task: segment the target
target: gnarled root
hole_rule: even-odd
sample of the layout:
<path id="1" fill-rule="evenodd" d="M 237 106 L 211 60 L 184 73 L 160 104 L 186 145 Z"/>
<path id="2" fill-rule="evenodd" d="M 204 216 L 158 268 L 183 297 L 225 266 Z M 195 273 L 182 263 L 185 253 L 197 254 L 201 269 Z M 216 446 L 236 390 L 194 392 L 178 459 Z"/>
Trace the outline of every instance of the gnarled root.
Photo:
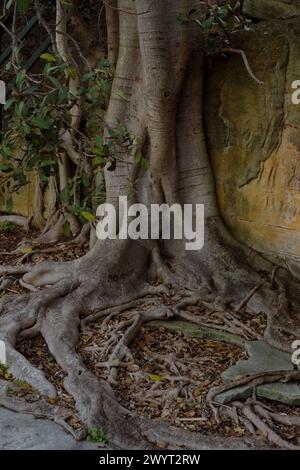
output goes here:
<path id="1" fill-rule="evenodd" d="M 88 280 L 82 285 L 74 280 L 79 277 L 74 273 L 74 264 L 72 264 L 73 273 L 69 267 L 64 271 L 60 268 L 58 282 L 51 287 L 36 293 L 1 300 L 0 309 L 6 313 L 0 317 L 0 331 L 7 346 L 9 369 L 15 377 L 23 378 L 44 395 L 55 396 L 55 390 L 42 373 L 35 368 L 19 353 L 14 349 L 17 339 L 32 336 L 39 333 L 44 337 L 50 352 L 67 375 L 64 382 L 65 388 L 75 399 L 80 420 L 88 427 L 98 427 L 106 430 L 112 442 L 124 448 L 154 448 L 157 443 L 162 443 L 171 448 L 185 446 L 192 449 L 232 447 L 237 448 L 250 448 L 258 443 L 250 440 L 247 442 L 233 439 L 230 443 L 222 438 L 210 439 L 171 427 L 165 423 L 152 422 L 144 418 L 139 417 L 123 408 L 118 402 L 110 385 L 106 381 L 98 379 L 88 370 L 76 349 L 81 315 L 86 315 L 89 311 L 89 302 L 84 302 L 95 289 L 95 285 Z M 111 356 L 112 361 L 122 361 L 129 345 L 144 322 L 157 318 L 167 318 L 173 315 L 171 307 L 163 306 L 140 312 L 132 316 L 128 329 L 116 346 Z M 35 282 L 44 272 L 45 277 L 40 284 L 48 283 L 51 272 L 48 265 L 41 264 L 28 274 L 28 282 Z M 51 410 L 42 413 L 38 407 L 28 410 L 26 403 L 11 403 L 10 396 L 8 401 L 2 399 L 1 406 L 13 407 L 44 415 L 56 419 Z M 65 417 L 61 415 L 61 421 L 65 424 Z M 153 294 L 153 290 L 149 288 L 147 292 Z M 124 291 L 123 299 L 127 298 Z M 145 287 L 140 291 L 146 292 Z M 105 311 L 109 316 L 109 309 Z M 26 377 L 22 373 L 25 369 Z"/>
<path id="2" fill-rule="evenodd" d="M 86 427 L 78 429 L 74 429 L 68 424 L 67 419 L 73 416 L 73 412 L 61 406 L 57 406 L 49 404 L 46 399 L 42 399 L 32 402 L 27 401 L 23 398 L 6 396 L 2 392 L 0 395 L 0 405 L 15 412 L 20 412 L 31 415 L 37 418 L 43 418 L 51 420 L 63 427 L 66 431 L 72 435 L 75 440 L 80 441 L 86 438 L 87 432 Z"/>
<path id="3" fill-rule="evenodd" d="M 191 302 L 200 298 L 199 292 L 175 305 L 153 305 L 153 297 L 148 300 L 148 310 L 142 309 L 138 300 L 144 295 L 152 295 L 165 292 L 161 287 L 151 286 L 146 282 L 149 252 L 142 246 L 132 248 L 132 244 L 125 240 L 119 242 L 118 249 L 108 250 L 105 244 L 98 263 L 94 258 L 99 255 L 97 244 L 94 250 L 80 260 L 64 263 L 41 263 L 32 268 L 27 265 L 23 279 L 25 283 L 36 288 L 47 287 L 32 294 L 1 299 L 0 304 L 0 313 L 5 312 L 0 318 L 1 337 L 7 343 L 8 359 L 11 371 L 15 377 L 23 378 L 22 371 L 26 370 L 26 380 L 44 395 L 55 396 L 55 389 L 47 380 L 41 371 L 37 371 L 15 348 L 17 340 L 39 334 L 43 336 L 51 354 L 67 375 L 64 382 L 65 389 L 74 397 L 80 420 L 88 427 L 98 427 L 106 430 L 112 443 L 127 448 L 153 448 L 158 443 L 165 443 L 167 447 L 185 446 L 189 448 L 216 448 L 230 445 L 237 448 L 249 448 L 254 441 L 214 439 L 209 439 L 174 428 L 166 423 L 154 422 L 139 417 L 122 407 L 118 402 L 109 382 L 113 383 L 117 382 L 117 370 L 130 356 L 129 347 L 143 323 L 155 319 L 169 318 L 188 307 Z M 95 377 L 85 364 L 81 356 L 76 349 L 80 326 L 88 327 L 88 323 L 100 318 L 104 318 L 104 330 L 111 320 L 125 309 L 129 309 L 126 319 L 119 326 L 125 332 L 120 336 L 120 329 L 111 344 L 112 350 L 106 364 L 110 370 L 108 382 Z M 267 381 L 289 380 L 296 379 L 297 371 L 290 371 L 288 378 L 285 372 L 279 372 L 267 377 Z M 244 379 L 244 384 L 254 379 L 256 384 L 265 383 L 266 379 L 260 376 Z M 235 316 L 228 318 L 237 329 L 242 327 Z M 256 426 L 247 415 L 242 418 L 252 427 Z M 113 301 L 116 291 L 120 295 Z M 245 330 L 245 335 L 253 333 Z M 170 270 L 170 275 L 177 275 Z M 212 402 L 215 395 L 211 395 Z"/>
<path id="4" fill-rule="evenodd" d="M 112 384 L 117 384 L 117 371 L 118 363 L 122 361 L 126 356 L 128 351 L 128 347 L 137 335 L 143 323 L 159 319 L 165 319 L 172 318 L 174 315 L 171 308 L 164 306 L 163 307 L 157 308 L 152 309 L 146 312 L 139 313 L 136 317 L 129 321 L 130 326 L 119 342 L 118 342 L 111 355 L 109 359 L 109 363 L 114 364 L 110 371 L 108 382 Z"/>
<path id="5" fill-rule="evenodd" d="M 7 222 L 8 222 L 12 223 L 21 227 L 27 231 L 29 230 L 29 225 L 28 220 L 26 217 L 15 215 L 1 215 L 0 218 L 0 223 Z"/>
<path id="6" fill-rule="evenodd" d="M 274 428 L 276 423 L 292 426 L 300 427 L 300 418 L 296 416 L 284 416 L 273 412 L 265 405 L 257 401 L 256 398 L 248 399 L 245 404 L 239 402 L 223 405 L 217 410 L 214 400 L 217 395 L 227 390 L 247 384 L 251 384 L 253 389 L 253 397 L 256 397 L 256 387 L 262 384 L 278 382 L 300 381 L 300 371 L 294 370 L 292 371 L 276 371 L 268 372 L 242 377 L 230 383 L 224 384 L 210 390 L 207 396 L 207 400 L 215 415 L 218 421 L 223 417 L 230 417 L 236 424 L 241 423 L 252 433 L 256 436 L 256 431 L 258 431 L 268 438 L 269 442 L 283 449 L 294 450 L 299 450 L 300 447 L 282 438 Z"/>
<path id="7" fill-rule="evenodd" d="M 279 433 L 274 429 L 276 422 L 290 426 L 300 426 L 299 418 L 294 416 L 283 416 L 279 414 L 273 413 L 264 405 L 251 399 L 248 399 L 245 404 L 237 401 L 232 403 L 231 406 L 221 406 L 220 413 L 222 417 L 232 419 L 237 426 L 240 423 L 244 425 L 251 433 L 257 436 L 257 431 L 267 438 L 270 442 L 281 449 L 294 450 L 299 450 L 300 447 L 281 437 Z"/>
<path id="8" fill-rule="evenodd" d="M 14 299 L 2 299 L 0 305 L 0 313 L 4 310 L 5 314 L 0 316 L 0 339 L 5 342 L 7 360 L 10 372 L 15 378 L 26 381 L 44 395 L 55 397 L 56 393 L 55 387 L 47 380 L 43 372 L 31 365 L 27 359 L 15 349 L 16 343 L 21 333 L 32 329 L 41 322 L 41 319 L 47 310 L 49 304 L 59 297 L 63 296 L 74 288 L 70 281 L 66 280 L 59 285 L 38 294 L 33 294 L 30 296 L 21 296 Z"/>

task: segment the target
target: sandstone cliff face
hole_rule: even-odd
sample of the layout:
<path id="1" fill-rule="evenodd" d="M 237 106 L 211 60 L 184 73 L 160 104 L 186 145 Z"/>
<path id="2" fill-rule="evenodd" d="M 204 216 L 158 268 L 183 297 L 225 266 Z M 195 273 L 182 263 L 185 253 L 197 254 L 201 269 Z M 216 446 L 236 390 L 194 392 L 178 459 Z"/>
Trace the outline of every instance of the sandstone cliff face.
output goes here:
<path id="1" fill-rule="evenodd" d="M 27 179 L 28 183 L 24 186 L 17 192 L 13 194 L 12 198 L 13 200 L 13 205 L 12 212 L 16 214 L 22 215 L 26 217 L 30 217 L 32 213 L 33 209 L 35 189 L 35 183 L 36 179 L 33 174 L 27 174 Z M 0 211 L 7 212 L 6 195 L 1 192 L 0 197 Z"/>
<path id="2" fill-rule="evenodd" d="M 286 21 L 264 21 L 256 25 L 254 32 L 244 33 L 235 39 L 235 47 L 245 49 L 252 69 L 257 77 L 266 83 L 259 86 L 248 74 L 239 55 L 233 54 L 229 57 L 216 60 L 210 68 L 207 84 L 206 97 L 206 123 L 208 139 L 208 146 L 214 170 L 219 204 L 222 215 L 227 225 L 235 236 L 259 251 L 279 255 L 285 258 L 300 257 L 300 106 L 292 104 L 292 82 L 300 79 L 300 18 Z"/>

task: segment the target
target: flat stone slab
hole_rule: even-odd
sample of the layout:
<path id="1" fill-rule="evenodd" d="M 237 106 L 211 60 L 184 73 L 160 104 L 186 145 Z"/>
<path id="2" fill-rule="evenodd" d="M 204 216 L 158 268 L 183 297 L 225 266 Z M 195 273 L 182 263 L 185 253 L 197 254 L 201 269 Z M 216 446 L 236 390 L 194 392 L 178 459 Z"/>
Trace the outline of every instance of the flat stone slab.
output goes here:
<path id="1" fill-rule="evenodd" d="M 237 335 L 224 331 L 196 324 L 188 321 L 178 320 L 162 321 L 164 320 L 155 320 L 157 321 L 152 321 L 146 324 L 146 327 L 153 329 L 158 329 L 163 326 L 165 328 L 169 331 L 174 332 L 180 332 L 187 336 L 191 337 L 204 338 L 208 338 L 214 340 L 241 347 L 244 347 L 245 340 L 241 337 Z"/>
<path id="2" fill-rule="evenodd" d="M 0 407 L 0 450 L 96 450 L 100 447 L 87 441 L 78 442 L 69 434 L 64 431 L 63 428 L 50 421 L 42 419 L 35 419 L 33 416 L 19 413 L 16 413 Z"/>
<path id="3" fill-rule="evenodd" d="M 235 365 L 231 367 L 222 374 L 223 379 L 227 381 L 235 380 L 237 376 L 241 376 L 271 371 L 286 370 L 291 370 L 295 369 L 291 360 L 292 354 L 282 352 L 270 346 L 263 340 L 257 341 L 246 341 L 244 345 L 246 351 L 250 359 L 238 361 Z"/>
<path id="4" fill-rule="evenodd" d="M 242 360 L 237 362 L 237 364 L 231 367 L 222 374 L 223 379 L 227 382 L 235 380 L 240 376 L 251 375 L 259 373 L 283 370 L 293 370 L 294 366 L 291 360 L 291 354 L 280 351 L 270 346 L 263 341 L 254 341 L 250 342 L 245 342 L 245 348 L 249 356 L 249 360 Z M 257 387 L 257 396 L 289 405 L 294 406 L 300 406 L 300 383 L 279 383 L 261 385 Z M 250 397 L 252 393 L 252 386 L 245 385 L 225 392 L 215 397 L 215 401 L 220 404 L 224 404 L 231 401 Z"/>

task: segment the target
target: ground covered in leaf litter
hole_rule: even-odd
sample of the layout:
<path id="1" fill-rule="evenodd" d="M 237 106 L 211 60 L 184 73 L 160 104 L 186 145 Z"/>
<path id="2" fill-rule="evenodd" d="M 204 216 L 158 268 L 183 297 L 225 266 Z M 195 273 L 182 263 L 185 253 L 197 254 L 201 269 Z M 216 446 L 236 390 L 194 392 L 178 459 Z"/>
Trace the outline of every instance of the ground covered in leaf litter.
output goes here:
<path id="1" fill-rule="evenodd" d="M 206 397 L 208 390 L 222 383 L 222 373 L 238 361 L 247 357 L 243 348 L 210 339 L 188 337 L 181 332 L 169 332 L 163 325 L 156 329 L 151 329 L 146 325 L 142 329 L 128 351 L 128 356 L 119 369 L 118 381 L 113 385 L 120 402 L 129 409 L 152 419 L 162 419 L 189 430 L 207 435 L 237 437 L 251 436 L 249 432 L 242 424 L 234 425 L 230 419 L 217 423 L 206 401 Z M 56 261 L 65 261 L 75 259 L 84 255 L 88 249 L 88 243 L 72 244 L 67 241 L 51 246 L 35 244 L 36 233 L 27 233 L 18 229 L 8 233 L 0 233 L 0 264 L 36 263 L 47 260 Z M 86 364 L 97 377 L 106 379 L 110 375 L 107 365 L 112 347 L 125 331 L 123 327 L 130 318 L 132 311 L 128 310 L 107 322 L 104 328 L 101 320 L 83 328 L 78 346 L 78 350 L 82 355 Z M 77 417 L 74 400 L 66 391 L 63 384 L 65 374 L 50 354 L 43 338 L 39 336 L 19 343 L 18 350 L 37 367 L 43 370 L 49 381 L 54 384 L 58 392 L 57 399 L 47 399 L 52 404 L 64 406 L 73 412 L 68 422 L 74 429 L 78 429 L 83 425 Z M 15 380 L 6 370 L 0 370 L 0 378 L 8 381 L 7 394 L 25 397 L 29 401 L 39 400 L 39 394 L 26 383 Z M 257 338 L 261 336 L 266 325 L 264 316 L 247 317 L 241 313 L 238 318 L 246 327 L 245 339 Z M 277 424 L 277 431 L 286 439 L 300 444 L 299 428 Z M 278 413 L 300 416 L 300 408 L 294 408 L 271 402 L 261 401 Z M 191 318 L 206 320 L 208 325 L 212 314 L 203 307 L 188 307 Z M 20 286 L 16 277 L 14 284 L 2 292 L 0 296 L 25 292 L 24 288 Z M 213 325 L 225 330 L 231 317 L 221 316 L 222 312 L 216 312 L 219 319 L 214 318 Z M 141 311 L 153 306 L 153 298 L 141 302 Z M 176 303 L 176 299 L 159 299 L 166 303 Z M 19 253 L 11 254 L 19 245 L 23 247 Z M 18 384 L 18 392 L 8 384 Z M 258 436 L 265 441 L 266 437 L 257 431 Z M 239 327 L 237 323 L 235 333 L 239 333 Z"/>

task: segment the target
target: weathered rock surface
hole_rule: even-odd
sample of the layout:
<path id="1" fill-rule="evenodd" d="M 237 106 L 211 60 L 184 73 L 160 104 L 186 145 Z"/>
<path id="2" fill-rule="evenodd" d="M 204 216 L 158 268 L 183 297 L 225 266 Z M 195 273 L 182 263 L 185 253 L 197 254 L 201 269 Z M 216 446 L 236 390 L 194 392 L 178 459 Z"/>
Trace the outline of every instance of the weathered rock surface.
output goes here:
<path id="1" fill-rule="evenodd" d="M 92 443 L 86 441 L 80 442 L 75 441 L 72 436 L 68 434 L 59 426 L 52 422 L 42 419 L 36 419 L 29 415 L 17 413 L 1 408 L 0 409 L 0 450 L 95 450 L 99 447 Z"/>
<path id="2" fill-rule="evenodd" d="M 235 236 L 258 251 L 284 258 L 287 264 L 294 268 L 291 260 L 298 261 L 300 254 L 300 105 L 292 104 L 292 82 L 300 79 L 300 17 L 296 19 L 263 21 L 253 26 L 253 31 L 235 35 L 233 47 L 245 50 L 250 65 L 254 73 L 265 85 L 259 85 L 250 77 L 239 54 L 230 54 L 226 57 L 214 60 L 210 68 L 210 74 L 207 80 L 206 123 L 208 138 L 208 146 L 214 169 L 219 205 L 223 217 L 227 225 Z M 259 0 L 253 3 L 264 5 L 269 2 Z M 290 8 L 298 2 L 288 2 Z M 279 5 L 285 2 L 272 2 Z M 300 11 L 300 2 L 297 7 Z"/>
<path id="3" fill-rule="evenodd" d="M 244 347 L 244 339 L 237 335 L 227 332 L 192 323 L 193 322 L 184 321 L 180 320 L 162 321 L 155 321 L 149 322 L 146 326 L 152 329 L 157 329 L 163 326 L 169 331 L 176 332 L 180 331 L 186 336 L 202 338 L 209 338 L 213 340 L 223 342 L 229 344 L 235 345 L 240 347 Z"/>
<path id="4" fill-rule="evenodd" d="M 294 367 L 291 361 L 291 355 L 280 351 L 267 345 L 264 341 L 245 342 L 245 347 L 250 359 L 240 361 L 222 374 L 223 379 L 228 382 L 235 380 L 240 376 L 251 375 L 262 372 L 276 371 L 281 370 L 293 370 Z M 276 383 L 272 384 L 265 384 L 257 387 L 257 396 L 289 405 L 296 406 L 300 406 L 300 383 Z M 252 392 L 252 388 L 247 385 L 242 387 L 238 387 L 218 395 L 215 400 L 217 403 L 224 404 L 228 402 L 240 399 L 245 399 L 251 396 Z"/>
<path id="5" fill-rule="evenodd" d="M 300 15 L 300 2 L 297 0 L 244 0 L 243 7 L 244 14 L 256 18 L 268 20 L 269 19 L 284 19 L 293 18 Z"/>

